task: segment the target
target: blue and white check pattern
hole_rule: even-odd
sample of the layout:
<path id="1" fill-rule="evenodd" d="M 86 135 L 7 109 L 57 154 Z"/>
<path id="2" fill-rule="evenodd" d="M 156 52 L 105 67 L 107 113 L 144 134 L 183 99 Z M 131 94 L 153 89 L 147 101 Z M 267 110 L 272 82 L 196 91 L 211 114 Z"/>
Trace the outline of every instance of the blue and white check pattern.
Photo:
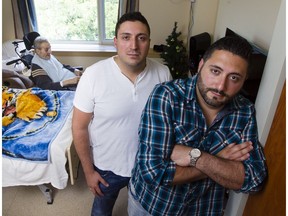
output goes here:
<path id="1" fill-rule="evenodd" d="M 236 96 L 218 115 L 210 127 L 206 125 L 204 116 L 197 102 L 195 89 L 197 77 L 196 75 L 193 79 L 179 80 L 157 85 L 149 98 L 143 113 L 139 129 L 139 150 L 136 159 L 136 163 L 132 173 L 131 183 L 135 188 L 136 197 L 143 207 L 152 215 L 170 215 L 172 216 L 181 215 L 188 210 L 190 215 L 222 215 L 224 206 L 224 200 L 226 189 L 209 178 L 187 184 L 177 185 L 171 186 L 175 172 L 176 164 L 169 159 L 175 143 L 181 144 L 196 148 L 209 153 L 215 155 L 230 143 L 240 143 L 251 140 L 254 148 L 249 158 L 243 163 L 245 168 L 245 181 L 242 187 L 238 192 L 248 193 L 259 190 L 267 174 L 265 159 L 262 148 L 259 143 L 258 138 L 257 128 L 254 105 L 240 95 Z"/>

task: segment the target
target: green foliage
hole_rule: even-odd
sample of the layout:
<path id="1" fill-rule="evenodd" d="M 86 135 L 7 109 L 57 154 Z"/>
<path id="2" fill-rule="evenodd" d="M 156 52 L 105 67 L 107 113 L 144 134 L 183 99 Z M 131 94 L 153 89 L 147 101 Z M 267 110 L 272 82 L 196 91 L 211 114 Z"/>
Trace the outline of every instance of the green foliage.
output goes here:
<path id="1" fill-rule="evenodd" d="M 115 7 L 115 5 L 118 5 L 119 1 L 120 0 L 106 0 L 105 3 L 105 11 L 106 17 L 109 17 L 109 19 L 106 19 L 106 27 L 105 25 L 106 33 L 106 38 L 114 38 L 115 32 L 115 28 L 118 18 L 118 10 L 116 12 Z M 118 9 L 118 7 L 116 8 Z"/>
<path id="2" fill-rule="evenodd" d="M 98 11 L 97 0 L 34 0 L 36 11 L 37 20 L 40 34 L 46 37 L 50 40 L 68 40 L 91 41 L 95 41 L 99 40 Z M 105 0 L 105 30 L 106 28 L 105 34 L 107 39 L 113 39 L 118 12 L 118 0 Z"/>
<path id="3" fill-rule="evenodd" d="M 160 55 L 160 57 L 164 59 L 165 65 L 167 65 L 170 70 L 173 79 L 183 78 L 187 78 L 188 76 L 189 69 L 188 62 L 188 57 L 187 52 L 182 40 L 177 39 L 181 34 L 181 32 L 177 32 L 177 22 L 175 22 L 173 30 L 166 40 L 167 43 L 165 47 L 164 45 L 163 51 Z"/>

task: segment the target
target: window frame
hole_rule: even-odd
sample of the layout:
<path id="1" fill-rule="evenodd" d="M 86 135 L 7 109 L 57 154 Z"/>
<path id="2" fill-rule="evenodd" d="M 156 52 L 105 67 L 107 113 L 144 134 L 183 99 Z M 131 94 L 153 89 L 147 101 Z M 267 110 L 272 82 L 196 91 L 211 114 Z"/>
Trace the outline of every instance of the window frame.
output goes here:
<path id="1" fill-rule="evenodd" d="M 111 39 L 107 39 L 105 38 L 106 30 L 105 32 L 106 27 L 105 16 L 105 0 L 97 0 L 98 10 L 98 24 L 99 30 L 98 28 L 99 38 L 99 44 L 102 45 L 109 45 L 113 44 L 113 38 Z"/>

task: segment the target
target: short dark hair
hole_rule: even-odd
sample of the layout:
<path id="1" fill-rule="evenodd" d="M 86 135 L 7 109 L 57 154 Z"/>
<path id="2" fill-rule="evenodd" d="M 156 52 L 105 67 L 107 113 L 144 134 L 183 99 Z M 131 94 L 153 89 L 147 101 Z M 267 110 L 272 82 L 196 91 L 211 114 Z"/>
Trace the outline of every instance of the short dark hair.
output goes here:
<path id="1" fill-rule="evenodd" d="M 150 27 L 147 20 L 146 19 L 140 12 L 130 12 L 132 13 L 127 13 L 121 16 L 121 17 L 118 21 L 115 28 L 115 37 L 117 37 L 117 34 L 121 24 L 127 21 L 139 21 L 145 25 L 146 25 L 149 35 L 150 35 Z"/>
<path id="2" fill-rule="evenodd" d="M 203 56 L 204 63 L 205 62 L 210 58 L 214 51 L 219 50 L 229 51 L 230 52 L 241 57 L 245 60 L 246 60 L 248 64 L 248 68 L 247 75 L 249 74 L 251 62 L 252 53 L 253 49 L 249 42 L 245 39 L 241 37 L 235 36 L 227 36 L 218 40 L 211 45 L 206 51 Z"/>

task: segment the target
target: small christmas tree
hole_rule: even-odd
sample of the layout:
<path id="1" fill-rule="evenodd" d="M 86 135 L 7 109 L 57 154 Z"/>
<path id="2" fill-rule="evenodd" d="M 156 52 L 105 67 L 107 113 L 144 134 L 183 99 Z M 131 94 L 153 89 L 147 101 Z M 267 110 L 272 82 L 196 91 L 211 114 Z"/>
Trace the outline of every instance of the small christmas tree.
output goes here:
<path id="1" fill-rule="evenodd" d="M 176 33 L 177 27 L 177 23 L 176 21 L 172 32 L 171 35 L 170 34 L 166 40 L 167 44 L 167 45 L 163 47 L 163 51 L 160 55 L 160 57 L 164 59 L 165 65 L 167 65 L 170 70 L 173 79 L 183 78 L 187 78 L 189 69 L 188 62 L 188 56 L 186 50 L 186 49 L 183 44 L 183 41 L 178 39 L 178 38 L 181 34 L 181 32 Z"/>

